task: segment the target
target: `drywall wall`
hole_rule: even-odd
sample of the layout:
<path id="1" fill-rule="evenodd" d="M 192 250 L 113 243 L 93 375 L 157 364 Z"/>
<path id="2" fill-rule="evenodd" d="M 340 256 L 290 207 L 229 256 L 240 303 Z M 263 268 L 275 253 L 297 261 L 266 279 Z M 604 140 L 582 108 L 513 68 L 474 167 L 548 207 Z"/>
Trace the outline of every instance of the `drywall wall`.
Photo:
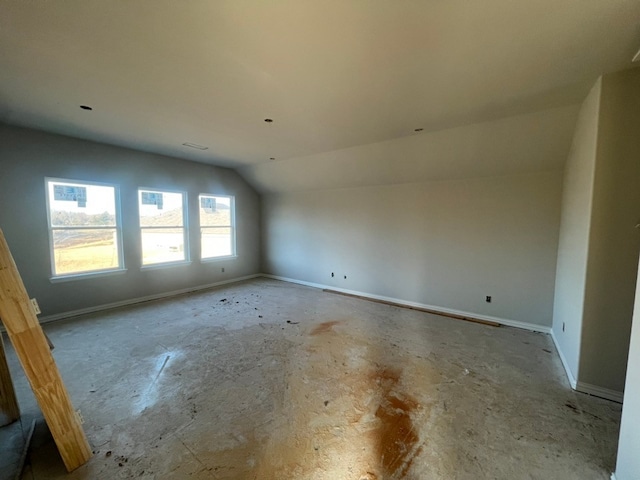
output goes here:
<path id="1" fill-rule="evenodd" d="M 544 326 L 551 326 L 552 307 L 560 214 L 562 174 L 558 171 L 499 177 L 392 185 L 264 195 L 262 205 L 263 235 L 263 271 L 275 275 L 414 302 Z M 485 295 L 493 296 L 492 303 L 485 303 Z"/>
<path id="2" fill-rule="evenodd" d="M 519 115 L 437 131 L 415 133 L 401 138 L 308 156 L 266 162 L 239 169 L 240 173 L 261 193 L 293 192 L 323 189 L 425 182 L 431 181 L 509 175 L 562 169 L 569 151 L 579 105 L 563 107 Z"/>
<path id="3" fill-rule="evenodd" d="M 617 480 L 637 480 L 640 469 L 640 428 L 640 273 L 637 278 L 635 294 L 635 304 L 633 316 L 633 323 L 628 358 L 628 363 L 621 423 L 616 469 L 615 474 Z"/>
<path id="4" fill-rule="evenodd" d="M 640 218 L 640 68 L 603 76 L 602 80 L 595 179 L 593 196 L 586 289 L 579 373 L 578 381 L 586 386 L 587 391 L 593 385 L 597 387 L 619 392 L 623 391 L 635 291 L 638 255 L 640 251 L 640 231 L 634 228 Z"/>
<path id="5" fill-rule="evenodd" d="M 29 294 L 38 299 L 44 315 L 49 315 L 204 285 L 258 273 L 260 249 L 259 195 L 236 173 L 232 170 L 95 143 L 0 124 L 0 227 L 4 232 Z M 120 186 L 125 267 L 127 271 L 121 274 L 51 284 L 50 254 L 45 199 L 45 177 L 114 183 Z M 191 264 L 141 270 L 137 202 L 137 187 L 177 190 L 187 192 L 189 209 Z M 233 195 L 236 199 L 237 243 L 237 258 L 205 263 L 198 261 L 199 243 L 197 197 L 200 192 Z"/>
<path id="6" fill-rule="evenodd" d="M 574 388 L 578 374 L 586 277 L 588 246 L 596 155 L 601 84 L 601 80 L 598 80 L 581 106 L 569 155 L 565 165 L 563 185 L 560 234 L 559 239 L 553 312 L 553 335 Z"/>
<path id="7" fill-rule="evenodd" d="M 565 169 L 554 306 L 553 335 L 573 386 L 578 390 L 616 400 L 621 400 L 624 385 L 636 279 L 638 254 L 640 250 L 640 233 L 634 228 L 640 218 L 640 137 L 637 133 L 640 129 L 640 68 L 602 76 L 597 82 L 581 106 L 571 151 Z"/>

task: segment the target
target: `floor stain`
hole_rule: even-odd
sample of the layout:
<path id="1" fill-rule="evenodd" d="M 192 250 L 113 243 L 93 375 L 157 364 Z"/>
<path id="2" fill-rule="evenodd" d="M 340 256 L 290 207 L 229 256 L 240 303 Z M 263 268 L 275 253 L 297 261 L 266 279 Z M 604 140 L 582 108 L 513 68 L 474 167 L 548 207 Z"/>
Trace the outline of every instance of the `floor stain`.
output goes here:
<path id="1" fill-rule="evenodd" d="M 327 321 L 329 322 L 324 322 L 320 324 L 312 330 L 311 335 L 314 336 L 319 335 L 330 332 L 333 328 L 333 327 L 341 322 L 338 321 Z"/>
<path id="2" fill-rule="evenodd" d="M 376 431 L 378 455 L 386 475 L 390 478 L 404 479 L 410 469 L 414 459 L 420 452 L 419 438 L 410 415 L 420 406 L 411 396 L 399 393 L 397 389 L 401 374 L 400 370 L 383 369 L 375 372 L 375 382 L 381 386 L 383 396 L 380 404 L 375 413 L 376 418 L 380 419 L 381 425 Z"/>
<path id="3" fill-rule="evenodd" d="M 363 476 L 361 476 L 359 480 L 378 480 L 378 476 L 374 473 L 372 472 L 368 472 Z"/>

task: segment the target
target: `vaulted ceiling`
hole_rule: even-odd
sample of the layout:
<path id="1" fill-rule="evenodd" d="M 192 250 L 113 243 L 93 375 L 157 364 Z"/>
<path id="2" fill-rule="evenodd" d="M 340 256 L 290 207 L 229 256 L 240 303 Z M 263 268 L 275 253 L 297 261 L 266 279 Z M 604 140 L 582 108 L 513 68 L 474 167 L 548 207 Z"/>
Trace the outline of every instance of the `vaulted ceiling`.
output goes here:
<path id="1" fill-rule="evenodd" d="M 0 5 L 0 121 L 66 135 L 235 168 L 251 176 L 280 161 L 293 166 L 296 158 L 321 158 L 327 152 L 406 137 L 421 127 L 421 134 L 545 110 L 557 111 L 564 142 L 572 118 L 562 107 L 578 104 L 600 74 L 631 67 L 631 59 L 640 46 L 640 0 L 410 0 L 404 1 L 360 0 L 190 0 L 184 3 L 173 0 L 1 0 Z M 204 151 L 185 146 L 185 141 L 207 147 Z M 558 129 L 548 128 L 550 136 Z"/>

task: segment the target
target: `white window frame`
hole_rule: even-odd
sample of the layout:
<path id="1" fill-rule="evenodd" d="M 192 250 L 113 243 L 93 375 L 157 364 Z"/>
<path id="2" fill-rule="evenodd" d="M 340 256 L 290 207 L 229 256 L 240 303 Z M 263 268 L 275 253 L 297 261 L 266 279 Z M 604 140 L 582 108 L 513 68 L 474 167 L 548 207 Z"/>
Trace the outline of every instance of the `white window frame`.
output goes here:
<path id="1" fill-rule="evenodd" d="M 209 262 L 223 260 L 237 257 L 236 246 L 236 231 L 235 196 L 209 193 L 200 193 L 198 196 L 198 219 L 200 231 L 200 258 L 201 262 Z M 230 201 L 230 226 L 203 226 L 200 218 L 201 198 L 204 197 L 217 197 L 228 198 Z M 231 234 L 231 254 L 227 255 L 206 257 L 202 257 L 202 241 L 204 230 L 213 229 L 217 228 L 230 228 Z"/>
<path id="2" fill-rule="evenodd" d="M 185 191 L 157 188 L 138 187 L 137 192 L 136 202 L 138 213 L 138 225 L 140 252 L 140 264 L 142 270 L 166 267 L 177 265 L 184 265 L 190 263 L 189 233 L 188 210 L 188 193 Z M 140 206 L 141 192 L 177 194 L 182 195 L 182 215 L 183 223 L 182 227 L 176 226 L 160 226 L 144 227 L 141 225 Z M 181 260 L 144 264 L 144 248 L 142 242 L 142 234 L 143 230 L 163 229 L 169 229 L 171 228 L 182 228 L 183 232 L 184 258 Z"/>
<path id="3" fill-rule="evenodd" d="M 99 182 L 52 177 L 45 177 L 44 181 L 48 232 L 49 240 L 50 262 L 51 274 L 50 281 L 55 282 L 66 281 L 101 276 L 111 275 L 125 272 L 122 235 L 122 229 L 120 192 L 119 185 L 115 184 Z M 80 186 L 86 185 L 91 186 L 95 186 L 110 187 L 114 189 L 115 214 L 116 226 L 95 226 L 97 225 L 56 227 L 52 226 L 51 215 L 51 205 L 49 193 L 49 183 L 70 184 Z M 59 274 L 56 273 L 54 239 L 53 234 L 54 230 L 102 230 L 116 230 L 116 243 L 118 251 L 118 267 Z"/>

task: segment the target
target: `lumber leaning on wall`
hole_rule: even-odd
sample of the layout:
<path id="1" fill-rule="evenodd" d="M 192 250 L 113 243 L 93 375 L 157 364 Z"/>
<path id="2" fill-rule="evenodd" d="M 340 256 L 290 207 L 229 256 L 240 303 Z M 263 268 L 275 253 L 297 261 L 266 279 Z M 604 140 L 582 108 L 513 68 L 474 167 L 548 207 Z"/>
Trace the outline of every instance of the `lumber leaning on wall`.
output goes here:
<path id="1" fill-rule="evenodd" d="M 91 450 L 81 425 L 80 419 L 74 409 L 30 300 L 9 249 L 2 230 L 0 230 L 0 316 L 41 409 L 66 467 L 70 472 L 88 461 L 92 454 Z"/>

